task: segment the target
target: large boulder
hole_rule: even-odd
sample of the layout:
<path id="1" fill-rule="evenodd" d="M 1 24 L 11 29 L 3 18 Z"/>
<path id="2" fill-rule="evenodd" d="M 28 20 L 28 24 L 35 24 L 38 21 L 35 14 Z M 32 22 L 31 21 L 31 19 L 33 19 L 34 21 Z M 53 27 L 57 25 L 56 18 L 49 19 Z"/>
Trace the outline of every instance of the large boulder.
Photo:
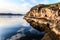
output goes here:
<path id="1" fill-rule="evenodd" d="M 40 40 L 60 40 L 60 3 L 57 3 L 53 4 L 46 4 L 48 5 L 44 4 L 40 4 L 35 6 L 31 8 L 29 12 L 27 12 L 27 13 L 24 17 L 24 18 L 31 26 L 39 31 L 45 32 L 46 33 L 45 36 Z"/>

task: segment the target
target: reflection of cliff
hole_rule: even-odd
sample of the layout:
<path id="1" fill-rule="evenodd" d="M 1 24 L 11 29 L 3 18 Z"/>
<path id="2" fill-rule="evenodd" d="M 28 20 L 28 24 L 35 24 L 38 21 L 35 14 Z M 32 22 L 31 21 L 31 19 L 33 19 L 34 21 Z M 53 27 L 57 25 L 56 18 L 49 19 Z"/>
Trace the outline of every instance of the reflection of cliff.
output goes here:
<path id="1" fill-rule="evenodd" d="M 6 38 L 9 38 L 5 40 L 37 40 L 41 39 L 44 35 L 44 33 L 42 32 L 40 32 L 34 29 L 30 26 L 26 27 L 21 26 L 20 28 L 16 33 L 14 32 L 14 35 L 11 35 L 13 32 L 10 34 L 6 36 L 10 36 L 9 35 L 11 36 Z M 13 29 L 14 30 L 15 32 L 15 29 Z"/>
<path id="2" fill-rule="evenodd" d="M 36 6 L 35 6 L 32 8 L 31 9 L 25 16 L 24 19 L 29 23 L 30 23 L 31 26 L 36 29 L 40 31 L 42 31 L 46 33 L 42 40 L 48 40 L 46 39 L 53 40 L 60 40 L 60 3 L 56 3 L 54 4 L 47 5 L 41 4 L 40 4 Z"/>

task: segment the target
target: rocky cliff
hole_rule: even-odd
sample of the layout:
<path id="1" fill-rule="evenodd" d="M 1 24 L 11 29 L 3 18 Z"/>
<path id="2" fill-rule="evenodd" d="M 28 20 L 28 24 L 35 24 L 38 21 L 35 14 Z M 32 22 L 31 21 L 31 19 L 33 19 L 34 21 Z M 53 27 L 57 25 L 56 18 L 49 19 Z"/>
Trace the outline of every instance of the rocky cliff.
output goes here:
<path id="1" fill-rule="evenodd" d="M 32 27 L 40 31 L 42 31 L 46 33 L 45 36 L 40 40 L 48 40 L 46 39 L 53 40 L 60 40 L 60 3 L 56 3 L 52 4 L 46 4 L 48 5 L 44 4 L 40 4 L 35 6 L 31 8 L 29 12 L 28 11 L 24 18 Z"/>

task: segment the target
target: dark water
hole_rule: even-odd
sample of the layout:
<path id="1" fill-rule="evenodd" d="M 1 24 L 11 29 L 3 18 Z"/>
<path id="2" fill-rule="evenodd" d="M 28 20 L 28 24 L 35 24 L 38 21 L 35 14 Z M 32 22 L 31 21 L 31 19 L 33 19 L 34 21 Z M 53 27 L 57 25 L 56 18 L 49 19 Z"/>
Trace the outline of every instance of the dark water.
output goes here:
<path id="1" fill-rule="evenodd" d="M 1 40 L 6 40 L 6 39 L 11 37 L 11 36 L 15 35 L 17 31 L 19 28 L 20 27 L 16 28 L 7 28 L 3 29 L 2 33 L 3 32 L 1 35 Z"/>
<path id="2" fill-rule="evenodd" d="M 19 34 L 20 36 L 18 40 L 39 40 L 44 36 L 44 32 L 40 32 L 31 27 L 23 18 L 23 16 L 0 16 L 0 22 L 1 20 L 0 27 L 0 40 L 9 40 L 7 39 L 11 40 L 10 39 L 15 37 L 12 37 Z M 3 20 L 3 21 L 2 22 L 2 20 Z"/>

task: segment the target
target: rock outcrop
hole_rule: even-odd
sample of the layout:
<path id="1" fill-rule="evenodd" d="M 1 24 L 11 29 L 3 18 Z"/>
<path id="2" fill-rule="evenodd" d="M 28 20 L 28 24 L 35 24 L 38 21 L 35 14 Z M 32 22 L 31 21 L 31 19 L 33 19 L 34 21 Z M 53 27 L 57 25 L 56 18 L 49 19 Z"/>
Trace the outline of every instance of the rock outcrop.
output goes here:
<path id="1" fill-rule="evenodd" d="M 24 17 L 25 20 L 34 28 L 40 31 L 42 31 L 46 33 L 42 39 L 40 40 L 60 40 L 60 3 L 57 3 L 53 4 L 49 4 L 45 5 L 47 4 L 43 5 L 45 4 L 40 4 L 35 6 L 31 8 L 29 12 L 27 12 L 27 13 Z"/>

